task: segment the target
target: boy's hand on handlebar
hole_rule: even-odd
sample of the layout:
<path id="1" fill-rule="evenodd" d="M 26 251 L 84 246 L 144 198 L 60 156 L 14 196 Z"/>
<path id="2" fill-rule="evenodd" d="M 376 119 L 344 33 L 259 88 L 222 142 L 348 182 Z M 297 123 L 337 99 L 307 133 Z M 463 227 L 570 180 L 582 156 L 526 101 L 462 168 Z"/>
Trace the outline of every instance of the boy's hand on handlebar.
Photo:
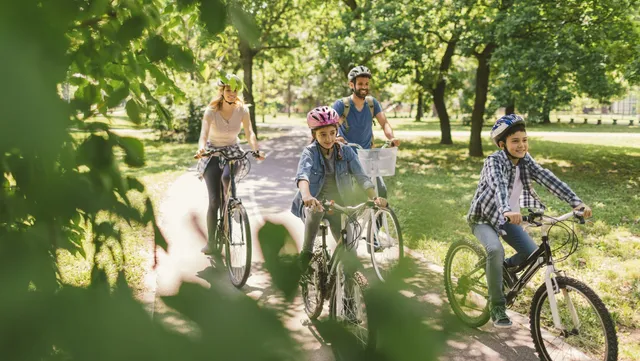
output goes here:
<path id="1" fill-rule="evenodd" d="M 506 212 L 503 214 L 509 223 L 513 224 L 518 225 L 522 223 L 522 215 L 518 212 Z"/>
<path id="2" fill-rule="evenodd" d="M 583 203 L 581 203 L 581 204 L 574 208 L 574 211 L 582 212 L 583 217 L 586 218 L 590 218 L 592 215 L 592 211 L 590 207 Z"/>
<path id="3" fill-rule="evenodd" d="M 303 197 L 302 199 L 305 206 L 317 211 L 324 211 L 324 209 L 320 201 L 313 197 L 313 196 L 309 196 L 307 197 Z"/>
<path id="4" fill-rule="evenodd" d="M 373 200 L 374 204 L 379 207 L 386 207 L 388 204 L 387 200 L 385 198 L 379 197 L 374 197 Z"/>

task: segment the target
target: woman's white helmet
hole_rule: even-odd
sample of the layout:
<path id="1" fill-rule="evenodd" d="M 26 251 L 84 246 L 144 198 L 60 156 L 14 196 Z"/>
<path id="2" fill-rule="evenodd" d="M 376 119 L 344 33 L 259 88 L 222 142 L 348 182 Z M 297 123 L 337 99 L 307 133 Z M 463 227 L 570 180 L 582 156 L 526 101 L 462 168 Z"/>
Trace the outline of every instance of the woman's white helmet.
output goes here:
<path id="1" fill-rule="evenodd" d="M 525 124 L 524 120 L 521 116 L 514 114 L 510 114 L 502 117 L 498 119 L 494 125 L 491 130 L 491 138 L 494 144 L 499 147 L 498 143 L 502 138 L 506 131 L 512 127 L 517 124 Z"/>

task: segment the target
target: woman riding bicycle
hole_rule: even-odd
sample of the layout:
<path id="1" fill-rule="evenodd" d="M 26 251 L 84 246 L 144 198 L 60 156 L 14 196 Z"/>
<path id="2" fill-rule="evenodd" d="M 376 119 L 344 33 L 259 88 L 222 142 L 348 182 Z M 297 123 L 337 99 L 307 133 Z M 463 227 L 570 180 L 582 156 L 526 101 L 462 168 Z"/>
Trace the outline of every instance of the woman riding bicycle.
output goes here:
<path id="1" fill-rule="evenodd" d="M 379 206 L 386 206 L 386 199 L 376 196 L 374 186 L 369 177 L 365 174 L 354 150 L 335 141 L 338 133 L 339 116 L 335 110 L 325 105 L 311 110 L 307 115 L 307 121 L 313 140 L 303 151 L 299 162 L 296 179 L 298 191 L 294 199 L 291 210 L 294 215 L 303 219 L 305 223 L 305 230 L 303 247 L 300 255 L 302 271 L 306 269 L 312 255 L 314 241 L 323 217 L 329 221 L 331 231 L 336 241 L 340 240 L 341 219 L 338 214 L 329 215 L 324 212 L 320 199 L 333 200 L 342 205 L 353 203 L 354 193 L 351 180 L 351 176 L 355 177 L 359 185 L 366 190 L 368 197 L 373 200 Z"/>
<path id="2" fill-rule="evenodd" d="M 549 191 L 568 203 L 576 210 L 583 209 L 585 217 L 591 217 L 591 211 L 570 188 L 550 171 L 540 166 L 528 153 L 529 146 L 524 120 L 520 116 L 512 114 L 499 118 L 491 130 L 491 137 L 495 145 L 502 150 L 493 153 L 485 160 L 477 189 L 473 198 L 467 218 L 473 233 L 487 251 L 487 264 L 486 271 L 492 320 L 495 327 L 510 327 L 512 323 L 506 313 L 505 296 L 502 290 L 503 278 L 503 261 L 508 268 L 516 266 L 522 262 L 537 249 L 537 245 L 520 225 L 522 218 L 519 208 L 545 209 L 531 184 L 532 180 L 546 187 Z M 499 234 L 518 253 L 505 261 L 504 249 L 500 241 Z"/>
<path id="3" fill-rule="evenodd" d="M 258 152 L 258 142 L 250 122 L 249 111 L 238 94 L 244 87 L 242 80 L 234 74 L 228 74 L 225 76 L 221 76 L 217 83 L 218 87 L 218 94 L 209 104 L 203 116 L 201 132 L 199 140 L 199 148 L 195 156 L 205 154 L 208 148 L 225 148 L 224 153 L 232 158 L 243 154 L 239 146 L 238 134 L 243 126 L 246 138 L 254 151 Z M 202 252 L 210 255 L 214 249 L 214 244 L 217 221 L 218 209 L 221 205 L 221 183 L 225 186 L 222 189 L 226 189 L 231 177 L 229 167 L 224 161 L 223 157 L 214 156 L 200 158 L 197 168 L 200 177 L 204 179 L 207 186 L 209 202 L 207 216 L 208 241 Z M 257 159 L 265 159 L 261 157 Z"/>

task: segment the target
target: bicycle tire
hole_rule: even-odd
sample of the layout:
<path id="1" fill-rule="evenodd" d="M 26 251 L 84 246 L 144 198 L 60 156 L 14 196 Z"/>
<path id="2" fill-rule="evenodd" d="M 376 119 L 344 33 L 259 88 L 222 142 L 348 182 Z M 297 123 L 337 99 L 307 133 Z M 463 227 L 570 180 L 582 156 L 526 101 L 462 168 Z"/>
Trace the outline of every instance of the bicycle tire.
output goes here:
<path id="1" fill-rule="evenodd" d="M 227 233 L 225 243 L 225 259 L 231 283 L 237 288 L 243 287 L 249 277 L 251 269 L 252 251 L 252 243 L 250 225 L 245 208 L 240 203 L 236 203 L 229 208 Z M 238 242 L 234 238 L 234 234 L 239 234 L 241 238 Z M 237 266 L 238 263 L 234 261 L 244 261 L 244 265 Z M 234 223 L 238 223 L 239 227 L 233 227 Z M 244 255 L 241 253 L 244 247 Z"/>
<path id="2" fill-rule="evenodd" d="M 585 357 L 593 357 L 597 360 L 611 361 L 617 360 L 618 352 L 618 343 L 614 323 L 605 305 L 595 292 L 585 284 L 575 279 L 566 277 L 556 277 L 555 281 L 561 291 L 556 298 L 561 321 L 564 325 L 572 322 L 570 307 L 567 312 L 561 310 L 563 305 L 573 305 L 579 318 L 579 329 L 574 328 L 569 331 L 561 331 L 554 328 L 550 308 L 546 309 L 544 305 L 548 297 L 546 285 L 542 284 L 533 297 L 530 312 L 530 329 L 536 350 L 541 360 L 546 361 L 551 361 L 559 359 L 554 357 L 557 353 L 554 349 L 560 346 L 561 350 L 569 352 L 575 357 L 568 359 L 564 353 L 560 359 L 569 360 Z M 577 338 L 577 336 L 592 336 L 593 328 L 602 328 L 603 344 L 599 355 L 575 349 L 580 346 L 586 342 Z M 582 306 L 590 306 L 597 317 L 596 321 L 591 317 L 585 317 L 586 309 Z M 587 303 L 575 302 L 577 298 L 572 296 L 573 294 L 583 296 Z M 566 296 L 572 294 L 569 298 L 572 302 L 566 302 Z M 593 344 L 598 340 L 588 339 L 589 343 Z M 552 328 L 548 331 L 546 327 Z"/>
<path id="3" fill-rule="evenodd" d="M 367 249 L 370 254 L 372 265 L 376 275 L 380 281 L 385 281 L 385 279 L 393 269 L 404 257 L 404 248 L 401 228 L 397 217 L 391 208 L 380 208 L 374 213 L 373 221 L 369 221 L 367 235 Z M 381 233 L 377 232 L 378 242 L 381 244 L 379 253 L 375 251 L 374 246 L 375 237 L 374 232 L 378 226 L 378 220 L 383 217 L 383 226 L 385 237 L 381 237 Z M 389 222 L 393 223 L 392 227 Z M 386 228 L 384 225 L 386 221 Z"/>
<path id="4" fill-rule="evenodd" d="M 478 304 L 461 305 L 455 295 L 463 295 L 463 301 L 465 301 L 472 287 L 487 288 L 483 284 L 476 284 L 465 275 L 466 268 L 463 272 L 452 272 L 453 267 L 458 267 L 454 262 L 454 258 L 460 251 L 467 250 L 470 254 L 470 262 L 465 260 L 462 264 L 474 269 L 481 265 L 483 267 L 478 282 L 486 281 L 486 277 L 484 273 L 484 266 L 486 263 L 486 253 L 477 243 L 466 240 L 460 240 L 453 243 L 450 247 L 445 258 L 444 277 L 445 289 L 449 303 L 455 315 L 465 324 L 471 327 L 479 327 L 487 323 L 490 318 L 490 306 L 487 294 L 489 293 L 487 289 L 483 295 L 475 291 L 470 298 Z M 464 311 L 467 309 L 475 310 L 473 316 Z M 486 305 L 482 305 L 480 296 L 486 301 Z"/>
<path id="5" fill-rule="evenodd" d="M 376 333 L 368 317 L 365 300 L 364 293 L 368 287 L 368 282 L 364 275 L 358 271 L 349 276 L 344 273 L 344 267 L 341 262 L 336 268 L 335 281 L 333 294 L 330 301 L 330 318 L 343 324 L 359 341 L 359 345 L 363 351 L 376 349 Z M 352 285 L 352 290 L 353 302 L 350 307 L 345 305 L 344 290 L 344 285 Z M 334 348 L 335 355 L 338 360 L 342 359 L 339 351 Z M 351 308 L 350 313 L 346 315 L 345 308 Z M 345 283 L 346 277 L 349 277 L 350 281 Z M 365 322 L 365 328 L 360 325 Z M 364 322 L 360 318 L 364 318 Z M 354 310 L 354 304 L 356 309 Z"/>
<path id="6" fill-rule="evenodd" d="M 305 311 L 310 320 L 316 320 L 322 312 L 324 303 L 324 295 L 323 293 L 324 283 L 327 277 L 323 275 L 323 270 L 325 267 L 325 263 L 322 258 L 322 254 L 316 252 L 313 257 L 309 265 L 311 272 L 307 275 L 306 282 L 301 283 L 301 291 L 303 299 Z M 310 291 L 310 285 L 313 285 L 315 292 L 311 298 L 309 297 Z"/>

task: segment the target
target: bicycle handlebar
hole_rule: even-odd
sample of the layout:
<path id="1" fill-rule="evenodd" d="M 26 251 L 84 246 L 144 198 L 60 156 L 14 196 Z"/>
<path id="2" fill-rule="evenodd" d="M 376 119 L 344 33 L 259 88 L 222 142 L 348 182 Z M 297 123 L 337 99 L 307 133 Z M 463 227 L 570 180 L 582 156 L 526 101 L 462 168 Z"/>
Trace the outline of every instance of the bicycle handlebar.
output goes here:
<path id="1" fill-rule="evenodd" d="M 558 222 L 564 221 L 568 219 L 573 217 L 577 218 L 580 224 L 585 224 L 584 213 L 584 208 L 578 211 L 574 210 L 558 217 L 545 216 L 543 212 L 536 212 L 529 210 L 529 215 L 523 215 L 522 218 L 523 221 L 535 226 L 552 225 Z M 510 223 L 510 219 L 506 216 L 506 223 Z"/>
<path id="2" fill-rule="evenodd" d="M 260 156 L 260 152 L 252 151 L 253 150 L 247 151 L 243 151 L 243 155 L 236 157 L 229 157 L 224 154 L 224 150 L 227 148 L 215 148 L 207 151 L 199 155 L 197 154 L 192 158 L 197 159 L 212 156 L 217 153 L 217 155 L 221 156 L 228 161 L 239 160 L 246 158 L 250 154 L 257 158 Z"/>

